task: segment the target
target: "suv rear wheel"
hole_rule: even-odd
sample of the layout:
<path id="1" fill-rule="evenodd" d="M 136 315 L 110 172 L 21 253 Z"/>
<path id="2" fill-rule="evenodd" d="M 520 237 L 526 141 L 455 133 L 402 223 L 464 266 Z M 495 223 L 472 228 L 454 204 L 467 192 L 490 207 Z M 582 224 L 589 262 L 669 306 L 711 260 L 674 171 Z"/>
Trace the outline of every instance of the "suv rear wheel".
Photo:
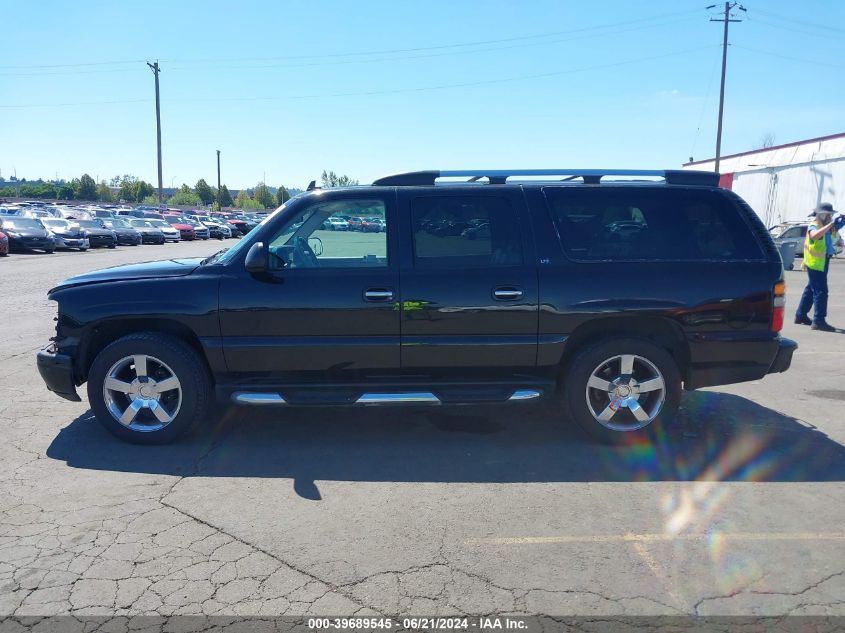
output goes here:
<path id="1" fill-rule="evenodd" d="M 206 366 L 196 351 L 176 338 L 159 333 L 137 333 L 120 338 L 103 349 L 95 359 L 89 372 L 87 388 L 90 405 L 99 422 L 114 435 L 127 441 L 142 444 L 164 444 L 174 440 L 207 416 L 211 393 L 211 383 Z"/>
<path id="2" fill-rule="evenodd" d="M 661 433 L 676 415 L 680 403 L 681 385 L 680 373 L 674 360 L 668 352 L 647 340 L 630 338 L 603 340 L 586 347 L 577 354 L 565 375 L 565 400 L 571 416 L 590 435 L 608 444 L 626 444 L 653 439 Z"/>

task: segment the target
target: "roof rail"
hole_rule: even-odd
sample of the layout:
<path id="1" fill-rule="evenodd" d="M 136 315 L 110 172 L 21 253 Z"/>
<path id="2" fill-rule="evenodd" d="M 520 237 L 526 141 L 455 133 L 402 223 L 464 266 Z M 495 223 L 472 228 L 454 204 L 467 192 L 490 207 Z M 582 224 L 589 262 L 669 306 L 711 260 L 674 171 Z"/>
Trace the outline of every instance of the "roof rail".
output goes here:
<path id="1" fill-rule="evenodd" d="M 486 177 L 490 184 L 504 184 L 508 178 L 529 177 L 554 177 L 566 182 L 581 177 L 585 184 L 598 184 L 605 176 L 643 176 L 664 178 L 667 184 L 686 185 L 717 186 L 719 181 L 719 174 L 715 172 L 686 170 L 647 170 L 625 169 L 517 169 L 513 170 L 433 170 L 409 172 L 390 175 L 378 179 L 373 182 L 373 186 L 414 186 L 435 185 L 437 178 L 467 178 L 467 182 L 475 182 Z"/>

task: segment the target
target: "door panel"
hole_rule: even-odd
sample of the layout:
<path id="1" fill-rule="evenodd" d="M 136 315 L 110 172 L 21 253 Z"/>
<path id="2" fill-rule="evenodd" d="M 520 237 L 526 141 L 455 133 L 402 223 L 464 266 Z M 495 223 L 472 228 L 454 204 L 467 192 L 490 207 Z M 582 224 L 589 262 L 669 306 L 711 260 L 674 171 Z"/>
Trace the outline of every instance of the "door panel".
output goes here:
<path id="1" fill-rule="evenodd" d="M 535 367 L 536 361 L 538 317 L 538 285 L 528 233 L 525 204 L 518 190 L 491 187 L 483 193 L 452 191 L 409 192 L 399 199 L 404 232 L 413 238 L 403 245 L 402 290 L 402 369 L 426 369 L 433 371 L 463 368 L 496 369 Z"/>
<path id="2" fill-rule="evenodd" d="M 225 357 L 230 373 L 267 373 L 284 382 L 308 382 L 328 380 L 355 380 L 362 374 L 396 372 L 400 366 L 400 316 L 392 297 L 398 297 L 398 267 L 392 261 L 395 226 L 390 199 L 380 197 L 388 232 L 372 233 L 334 229 L 324 220 L 345 210 L 344 205 L 354 211 L 361 196 L 354 196 L 325 194 L 317 203 L 286 219 L 273 231 L 269 230 L 265 243 L 270 246 L 272 270 L 266 274 L 252 275 L 243 270 L 222 279 L 220 293 L 220 321 Z M 367 195 L 367 202 L 379 197 Z"/>

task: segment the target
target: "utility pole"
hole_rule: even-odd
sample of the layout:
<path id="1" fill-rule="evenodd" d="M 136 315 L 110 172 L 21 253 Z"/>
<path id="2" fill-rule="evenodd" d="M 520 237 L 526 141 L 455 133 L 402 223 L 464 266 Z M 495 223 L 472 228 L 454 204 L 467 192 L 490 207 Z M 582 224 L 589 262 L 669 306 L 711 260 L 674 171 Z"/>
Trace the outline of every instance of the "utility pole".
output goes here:
<path id="1" fill-rule="evenodd" d="M 721 143 L 723 122 L 724 100 L 727 54 L 729 22 L 742 22 L 738 19 L 732 19 L 730 11 L 736 7 L 743 11 L 747 10 L 737 1 L 732 2 L 726 1 L 723 14 L 721 18 L 710 18 L 711 22 L 724 22 L 724 29 L 722 53 L 722 61 L 721 82 L 716 143 L 715 171 L 719 173 L 721 152 Z M 717 5 L 710 5 L 707 9 L 713 8 Z"/>
<path id="2" fill-rule="evenodd" d="M 220 172 L 220 149 L 216 150 L 217 156 L 217 193 L 218 211 L 222 211 L 222 206 L 221 202 L 222 198 L 221 179 Z"/>
<path id="3" fill-rule="evenodd" d="M 160 71 L 160 67 L 158 61 L 153 64 L 147 62 L 147 64 L 153 72 L 155 77 L 156 110 L 157 130 L 157 147 L 158 169 L 158 193 L 159 205 L 163 204 L 162 160 L 161 141 L 160 103 L 159 77 Z"/>

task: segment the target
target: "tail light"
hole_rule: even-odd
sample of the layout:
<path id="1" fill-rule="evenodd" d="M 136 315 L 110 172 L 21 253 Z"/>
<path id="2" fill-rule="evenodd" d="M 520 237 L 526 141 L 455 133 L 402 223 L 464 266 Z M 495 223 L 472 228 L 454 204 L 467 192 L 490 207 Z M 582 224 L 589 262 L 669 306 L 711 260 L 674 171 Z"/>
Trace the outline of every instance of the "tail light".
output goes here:
<path id="1" fill-rule="evenodd" d="M 774 285 L 773 292 L 773 306 L 771 328 L 772 332 L 778 332 L 782 330 L 784 323 L 785 299 L 785 282 L 779 281 Z"/>

